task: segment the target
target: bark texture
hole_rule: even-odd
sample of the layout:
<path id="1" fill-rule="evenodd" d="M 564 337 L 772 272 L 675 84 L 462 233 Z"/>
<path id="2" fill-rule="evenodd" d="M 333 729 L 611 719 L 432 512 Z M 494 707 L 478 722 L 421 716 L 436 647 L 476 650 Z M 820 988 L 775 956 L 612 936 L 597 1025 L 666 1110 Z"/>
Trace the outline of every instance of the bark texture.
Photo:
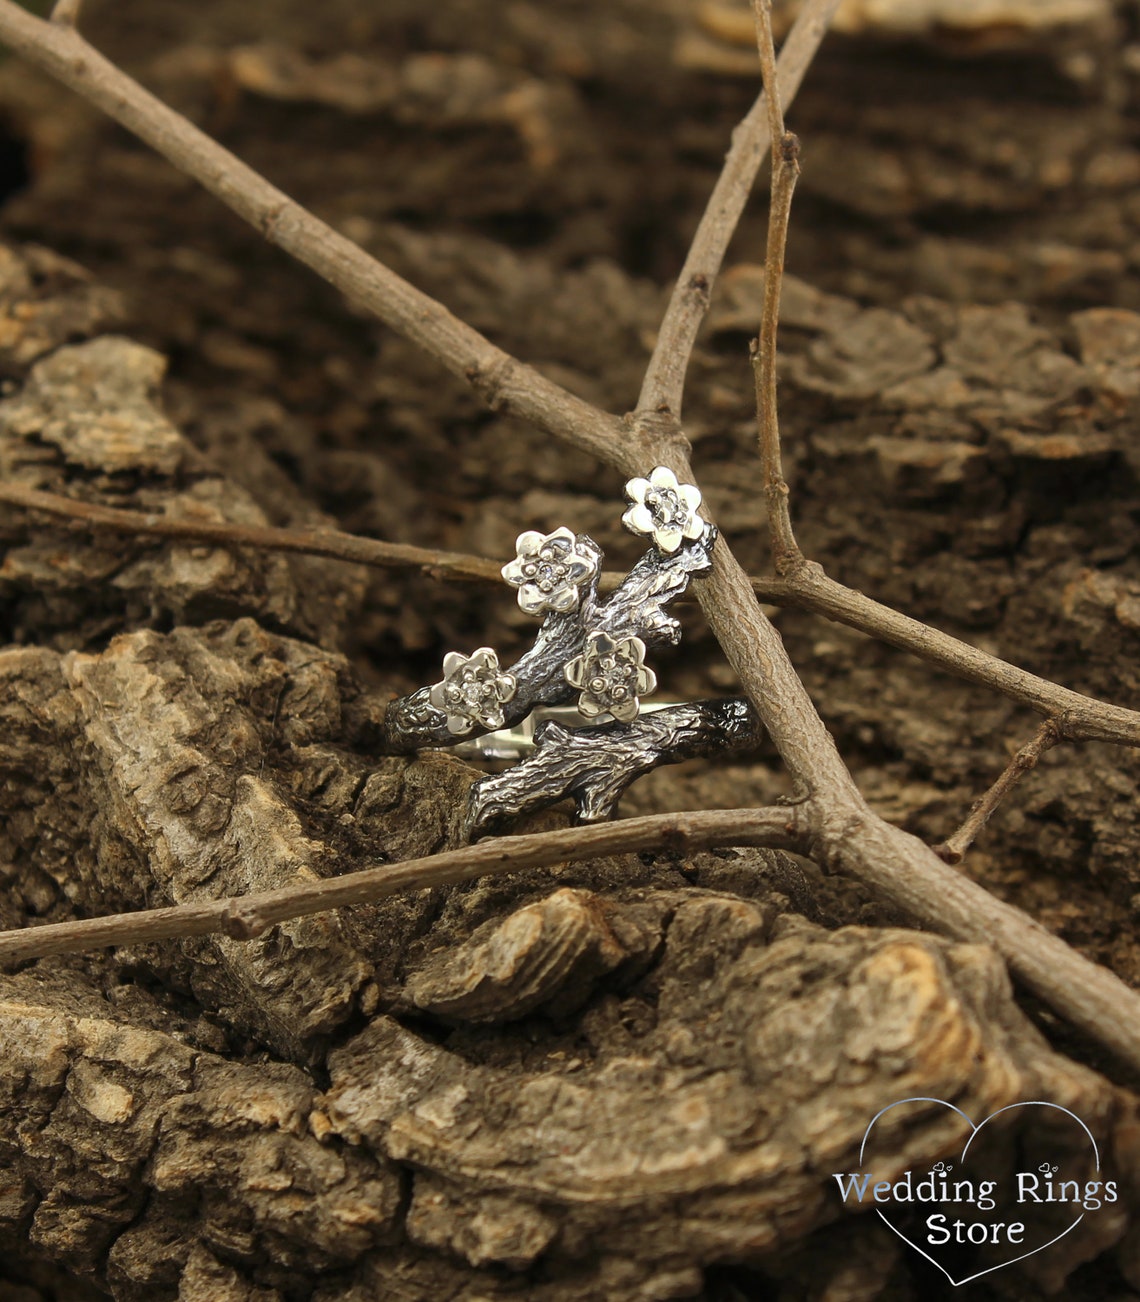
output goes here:
<path id="1" fill-rule="evenodd" d="M 0 976 L 0 1297 L 154 1302 L 342 1302 L 705 1298 L 930 1299 L 955 1295 L 874 1217 L 843 1210 L 831 1173 L 854 1168 L 869 1119 L 905 1096 L 942 1097 L 975 1119 L 1029 1098 L 1069 1107 L 1087 1124 L 1122 1195 L 1046 1251 L 969 1286 L 978 1299 L 1131 1297 L 1140 1286 L 1140 1128 L 1133 1086 L 1039 1009 L 1019 1007 L 992 952 L 909 930 L 861 886 L 772 851 L 627 856 L 516 874 L 287 924 L 250 943 L 212 938 L 37 965 Z M 1067 685 L 1135 706 L 1140 605 L 1140 292 L 1135 15 L 1106 2 L 995 6 L 971 27 L 961 6 L 900 2 L 847 12 L 789 117 L 805 155 L 783 297 L 781 419 L 798 538 L 838 578 Z M 454 587 L 317 559 L 99 534 L 3 507 L 0 519 L 0 924 L 10 926 L 271 888 L 457 845 L 470 787 L 511 783 L 442 754 L 378 758 L 386 703 L 437 680 L 444 651 L 490 644 L 511 664 L 534 635 L 509 592 Z M 632 405 L 664 298 L 735 122 L 756 91 L 749 6 L 637 0 L 308 6 L 88 0 L 83 21 L 94 42 L 295 195 L 499 342 L 611 411 Z M 627 570 L 639 551 L 620 531 L 620 478 L 533 434 L 292 267 L 93 113 L 8 59 L 0 67 L 0 115 L 27 172 L 0 209 L 0 477 L 97 503 L 206 520 L 342 528 L 508 560 L 519 530 L 571 524 Z M 871 804 L 933 843 L 945 837 L 1033 729 L 1027 712 L 843 629 L 786 611 L 779 628 Z M 1137 756 L 1091 745 L 1051 750 L 992 821 L 966 869 L 1132 983 L 1140 982 Z M 694 360 L 685 422 L 714 517 L 751 569 L 767 563 L 747 339 L 761 319 L 763 204 L 745 222 Z M 764 804 L 796 795 L 761 738 L 754 761 L 656 770 L 624 794 L 625 811 Z M 654 665 L 677 700 L 735 696 L 739 690 L 691 608 L 674 607 L 686 636 Z M 889 1137 L 892 1170 L 960 1160 L 966 1123 L 934 1109 L 906 1115 Z M 1013 1112 L 1000 1130 L 995 1171 L 1047 1139 L 1078 1160 L 1036 1115 Z"/>

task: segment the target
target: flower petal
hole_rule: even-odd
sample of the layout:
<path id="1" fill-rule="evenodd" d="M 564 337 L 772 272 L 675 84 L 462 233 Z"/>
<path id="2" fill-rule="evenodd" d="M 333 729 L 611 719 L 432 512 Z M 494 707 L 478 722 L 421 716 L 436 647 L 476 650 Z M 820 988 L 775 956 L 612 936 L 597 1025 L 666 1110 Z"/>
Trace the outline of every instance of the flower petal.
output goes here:
<path id="1" fill-rule="evenodd" d="M 537 585 L 528 582 L 521 587 L 518 594 L 518 604 L 525 613 L 532 615 L 540 614 L 545 610 L 546 598 Z"/>
<path id="2" fill-rule="evenodd" d="M 581 689 L 584 675 L 585 659 L 582 655 L 566 663 L 563 671 L 566 681 L 575 688 Z"/>
<path id="3" fill-rule="evenodd" d="M 516 551 L 520 557 L 537 555 L 545 539 L 545 535 L 532 530 L 521 533 L 516 539 Z"/>
<path id="4" fill-rule="evenodd" d="M 544 539 L 544 543 L 550 543 L 563 544 L 571 549 L 575 546 L 576 537 L 572 530 L 565 526 L 561 526 L 556 529 Z"/>
<path id="5" fill-rule="evenodd" d="M 693 514 L 690 518 L 683 531 L 683 534 L 686 539 L 694 540 L 698 538 L 703 534 L 706 522 L 698 515 Z"/>
<path id="6" fill-rule="evenodd" d="M 688 484 L 678 484 L 677 495 L 689 510 L 695 513 L 699 509 L 702 499 L 701 491 L 694 485 Z"/>
<path id="7" fill-rule="evenodd" d="M 463 716 L 449 715 L 447 719 L 447 727 L 449 732 L 455 735 L 462 734 L 470 731 L 473 725 L 473 721 Z"/>
<path id="8" fill-rule="evenodd" d="M 499 729 L 503 727 L 505 722 L 505 716 L 502 708 L 491 708 L 481 712 L 479 721 L 486 727 L 493 730 Z"/>
<path id="9" fill-rule="evenodd" d="M 591 694 L 583 693 L 578 702 L 578 709 L 580 714 L 587 718 L 594 718 L 604 712 L 602 705 Z"/>
<path id="10" fill-rule="evenodd" d="M 522 570 L 522 559 L 517 557 L 502 567 L 501 572 L 503 579 L 509 584 L 517 587 L 526 580 Z"/>
<path id="11" fill-rule="evenodd" d="M 498 670 L 498 659 L 496 651 L 489 647 L 481 647 L 476 649 L 468 659 L 467 663 L 473 670 Z"/>
<path id="12" fill-rule="evenodd" d="M 445 683 L 441 682 L 432 686 L 429 692 L 429 701 L 432 706 L 438 710 L 446 712 L 447 707 L 443 695 L 445 687 Z"/>
<path id="13" fill-rule="evenodd" d="M 676 492 L 679 486 L 674 472 L 665 466 L 658 466 L 651 471 L 649 478 L 650 484 L 659 489 L 666 489 Z"/>
<path id="14" fill-rule="evenodd" d="M 627 649 L 636 659 L 639 663 L 643 662 L 647 650 L 646 645 L 640 637 L 634 636 L 630 636 L 623 644 L 623 648 Z"/>
<path id="15" fill-rule="evenodd" d="M 655 672 L 646 666 L 641 666 L 638 672 L 637 687 L 639 696 L 648 696 L 655 692 L 657 685 L 657 678 Z"/>
<path id="16" fill-rule="evenodd" d="M 596 569 L 596 562 L 591 558 L 586 558 L 579 553 L 575 553 L 567 558 L 565 562 L 567 569 L 567 582 L 577 586 L 593 575 Z"/>
<path id="17" fill-rule="evenodd" d="M 622 523 L 633 532 L 645 535 L 653 534 L 654 527 L 654 519 L 652 513 L 644 504 L 635 503 L 622 515 Z"/>
<path id="18" fill-rule="evenodd" d="M 455 652 L 450 652 L 445 655 L 443 663 L 443 672 L 445 680 L 449 678 L 468 663 L 468 658 L 461 653 Z"/>
<path id="19" fill-rule="evenodd" d="M 653 532 L 654 541 L 661 551 L 671 553 L 678 551 L 683 535 L 682 529 L 674 524 L 657 527 Z"/>
<path id="20" fill-rule="evenodd" d="M 636 695 L 618 703 L 611 704 L 609 711 L 614 718 L 622 722 L 630 722 L 638 716 L 639 710 L 639 702 Z"/>
<path id="21" fill-rule="evenodd" d="M 644 502 L 645 496 L 651 486 L 649 480 L 636 476 L 625 484 L 625 494 L 630 501 L 640 504 Z"/>
<path id="22" fill-rule="evenodd" d="M 500 702 L 506 703 L 513 699 L 517 686 L 517 680 L 513 675 L 501 674 L 494 680 Z"/>
<path id="23" fill-rule="evenodd" d="M 555 612 L 565 613 L 576 609 L 579 601 L 578 589 L 572 585 L 567 585 L 550 594 L 549 605 Z"/>

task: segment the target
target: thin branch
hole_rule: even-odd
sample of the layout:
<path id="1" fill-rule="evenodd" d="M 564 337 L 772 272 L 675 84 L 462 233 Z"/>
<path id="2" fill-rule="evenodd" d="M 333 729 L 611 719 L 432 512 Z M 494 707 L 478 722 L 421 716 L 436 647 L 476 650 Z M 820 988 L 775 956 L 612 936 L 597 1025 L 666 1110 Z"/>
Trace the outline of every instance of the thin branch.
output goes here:
<path id="1" fill-rule="evenodd" d="M 1102 702 L 1039 677 L 882 604 L 828 577 L 817 563 L 807 563 L 789 578 L 758 580 L 753 584 L 757 595 L 767 603 L 803 609 L 848 626 L 912 654 L 964 680 L 990 689 L 1053 719 L 1065 741 L 1097 741 L 1128 746 L 1140 746 L 1140 712 Z"/>
<path id="2" fill-rule="evenodd" d="M 1024 775 L 1036 767 L 1041 755 L 1061 741 L 1061 733 L 1055 722 L 1048 718 L 1039 728 L 1034 737 L 1013 756 L 1005 769 L 995 782 L 973 805 L 969 814 L 957 831 L 935 848 L 935 852 L 946 862 L 953 865 L 959 864 L 974 841 L 984 828 L 1002 800 Z"/>
<path id="3" fill-rule="evenodd" d="M 101 108 L 211 190 L 281 247 L 374 311 L 376 315 L 471 383 L 494 408 L 508 406 L 516 414 L 625 473 L 642 473 L 658 460 L 693 482 L 675 419 L 688 360 L 710 287 L 761 157 L 763 112 L 741 126 L 666 318 L 636 419 L 618 422 L 524 366 L 297 205 L 110 64 L 71 29 L 34 18 L 10 0 L 0 0 L 0 39 Z M 790 771 L 810 798 L 798 808 L 793 827 L 807 828 L 807 849 L 818 861 L 858 875 L 919 920 L 958 938 L 990 943 L 1007 961 L 1013 974 L 1065 1018 L 1140 1070 L 1140 997 L 1107 971 L 1089 962 L 1023 914 L 951 870 L 925 844 L 870 812 L 772 627 L 758 606 L 749 579 L 720 537 L 712 571 L 700 584 L 700 603 L 718 640 Z M 804 44 L 795 58 L 787 43 L 782 61 L 795 85 L 780 85 L 788 103 L 837 0 L 810 0 L 795 31 Z M 660 407 L 673 416 L 673 438 L 653 436 L 644 420 Z M 609 828 L 572 831 L 574 845 Z M 226 922 L 231 931 L 247 924 L 239 913 Z M 472 848 L 485 854 L 495 842 Z"/>
<path id="4" fill-rule="evenodd" d="M 387 542 L 333 530 L 301 530 L 197 520 L 117 509 L 7 483 L 0 483 L 0 501 L 75 521 L 78 525 L 133 536 L 145 536 L 307 554 L 384 568 L 417 569 L 431 577 L 502 583 L 501 566 L 485 558 Z"/>
<path id="5" fill-rule="evenodd" d="M 0 932 L 0 964 L 51 955 L 196 935 L 223 934 L 242 940 L 254 939 L 283 920 L 374 901 L 399 893 L 469 881 L 482 876 L 581 861 L 595 857 L 649 850 L 666 850 L 684 854 L 715 846 L 742 845 L 803 849 L 807 834 L 796 806 L 661 814 L 590 827 L 578 827 L 492 839 L 432 856 L 263 893 Z"/>
<path id="6" fill-rule="evenodd" d="M 75 27 L 77 24 L 83 0 L 57 0 L 50 14 L 50 22 L 63 26 Z"/>
<path id="7" fill-rule="evenodd" d="M 778 84 L 778 73 L 771 19 L 771 0 L 752 0 L 763 89 L 767 110 L 770 147 L 775 158 L 778 145 L 785 132 L 783 106 Z"/>
<path id="8" fill-rule="evenodd" d="M 306 265 L 474 387 L 493 410 L 508 410 L 631 475 L 643 469 L 644 450 L 619 437 L 620 423 L 507 354 L 443 307 L 313 215 L 113 65 L 71 27 L 37 18 L 11 0 L 0 0 L 0 41 L 83 96 L 169 159 L 179 170 L 198 181 L 275 244 Z"/>
<path id="9" fill-rule="evenodd" d="M 773 164 L 767 240 L 762 320 L 752 359 L 756 392 L 759 442 L 774 569 L 779 576 L 792 572 L 803 559 L 793 531 L 788 502 L 788 487 L 783 475 L 777 405 L 777 337 L 785 254 L 792 199 L 799 172 L 799 143 L 796 135 L 786 132 L 777 82 L 771 19 L 770 0 L 753 0 L 762 73 L 768 102 Z"/>
<path id="10" fill-rule="evenodd" d="M 671 296 L 643 382 L 638 403 L 638 413 L 668 412 L 679 422 L 685 379 L 693 348 L 710 301 L 712 289 L 730 241 L 749 198 L 752 186 L 768 148 L 768 106 L 763 93 L 733 132 L 732 143 Z M 840 0 L 807 0 L 785 42 L 777 64 L 777 83 L 782 104 L 790 106 L 829 26 Z"/>
<path id="11" fill-rule="evenodd" d="M 1140 713 L 1100 701 L 1051 682 L 880 603 L 828 577 L 816 564 L 808 564 L 790 578 L 752 577 L 748 580 L 756 596 L 769 604 L 811 612 L 882 641 L 959 678 L 994 691 L 1052 719 L 1066 741 L 1098 741 L 1127 746 L 1140 746 Z M 77 525 L 128 535 L 151 536 L 314 555 L 382 568 L 417 569 L 431 578 L 502 584 L 500 563 L 487 558 L 392 543 L 334 530 L 300 530 L 199 521 L 117 509 L 11 484 L 0 483 L 0 502 L 74 520 Z M 626 577 L 619 571 L 606 571 L 599 578 L 599 593 L 608 594 Z"/>

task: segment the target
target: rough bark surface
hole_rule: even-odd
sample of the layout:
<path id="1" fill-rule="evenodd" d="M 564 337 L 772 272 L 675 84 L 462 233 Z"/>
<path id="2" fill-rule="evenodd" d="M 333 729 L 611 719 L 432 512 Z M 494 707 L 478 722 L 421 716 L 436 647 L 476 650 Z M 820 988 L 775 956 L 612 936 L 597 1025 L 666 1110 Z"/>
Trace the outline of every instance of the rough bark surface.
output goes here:
<path id="1" fill-rule="evenodd" d="M 870 1117 L 902 1096 L 939 1096 L 976 1118 L 1031 1097 L 1070 1107 L 1089 1127 L 1123 1195 L 1048 1250 L 969 1286 L 977 1299 L 1130 1299 L 1140 1292 L 1140 1116 L 1131 1083 L 1037 1007 L 1019 1006 L 993 953 L 910 930 L 861 886 L 775 852 L 726 849 L 685 858 L 665 852 L 513 874 L 287 924 L 248 944 L 217 937 L 39 964 L 0 976 L 0 1299 L 153 1302 L 476 1302 L 480 1299 L 931 1299 L 958 1295 L 873 1217 L 844 1211 L 830 1173 L 853 1168 Z M 798 538 L 839 579 L 1064 684 L 1136 707 L 1140 624 L 1140 328 L 1136 14 L 1106 1 L 980 7 L 901 0 L 895 6 L 847 4 L 788 121 L 804 143 L 781 332 L 781 421 Z M 664 300 L 728 139 L 757 86 L 749 6 L 650 0 L 375 5 L 87 0 L 82 23 L 95 43 L 290 192 L 510 350 L 611 411 L 632 406 Z M 2 508 L 0 534 L 0 922 L 6 927 L 270 888 L 458 845 L 472 785 L 511 782 L 439 753 L 376 758 L 386 703 L 437 680 L 444 651 L 490 644 L 511 664 L 534 637 L 512 595 L 303 557 L 113 536 Z M 620 480 L 497 412 L 276 253 L 93 112 L 8 58 L 0 66 L 0 477 L 95 503 L 206 520 L 340 528 L 508 560 L 518 531 L 571 525 L 628 570 L 640 548 L 620 531 Z M 787 610 L 776 617 L 788 647 L 873 807 L 934 843 L 945 837 L 1033 730 L 1027 712 L 845 630 Z M 999 811 L 963 869 L 1135 985 L 1140 983 L 1137 754 L 1093 745 L 1051 750 Z M 719 527 L 757 573 L 768 563 L 747 341 L 761 319 L 763 202 L 743 224 L 694 359 L 684 413 L 700 477 Z M 762 804 L 796 795 L 762 738 L 752 761 L 659 768 L 623 794 L 624 812 Z M 675 607 L 685 640 L 656 663 L 664 694 L 685 701 L 739 693 L 692 608 Z M 933 1111 L 907 1116 L 890 1138 L 896 1169 L 957 1160 L 965 1123 Z M 1039 1118 L 1012 1113 L 996 1148 L 998 1166 L 1041 1142 Z M 568 818 L 561 808 L 530 815 L 527 828 Z"/>

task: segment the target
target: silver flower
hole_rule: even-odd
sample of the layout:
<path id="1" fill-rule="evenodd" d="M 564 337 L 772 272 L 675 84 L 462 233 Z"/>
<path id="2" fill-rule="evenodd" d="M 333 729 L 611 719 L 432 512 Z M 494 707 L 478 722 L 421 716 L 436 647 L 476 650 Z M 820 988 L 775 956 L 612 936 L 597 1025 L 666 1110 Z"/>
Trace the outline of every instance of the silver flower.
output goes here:
<path id="1" fill-rule="evenodd" d="M 516 543 L 517 557 L 502 568 L 502 574 L 507 583 L 519 589 L 518 604 L 526 614 L 543 614 L 550 611 L 565 612 L 576 610 L 580 599 L 579 589 L 596 577 L 600 563 L 600 550 L 588 539 L 579 540 L 569 528 L 561 527 L 547 535 L 531 530 L 519 535 Z"/>
<path id="2" fill-rule="evenodd" d="M 655 544 L 663 553 L 675 553 L 684 539 L 694 540 L 702 536 L 706 523 L 697 512 L 702 495 L 695 485 L 679 483 L 671 469 L 658 465 L 646 479 L 638 477 L 626 482 L 625 491 L 632 504 L 622 517 L 622 521 L 631 531 L 652 537 Z"/>
<path id="3" fill-rule="evenodd" d="M 636 719 L 640 709 L 639 697 L 650 694 L 657 688 L 656 674 L 644 665 L 645 643 L 638 637 L 616 639 L 604 632 L 597 631 L 588 634 L 585 652 L 564 665 L 564 675 L 567 681 L 581 692 L 577 710 L 588 719 L 606 712 L 623 723 Z"/>
<path id="4" fill-rule="evenodd" d="M 505 722 L 503 705 L 514 697 L 517 685 L 515 677 L 501 672 L 497 655 L 491 647 L 478 648 L 470 657 L 455 652 L 447 653 L 443 663 L 444 680 L 431 687 L 428 697 L 432 706 L 446 713 L 448 730 L 454 734 L 465 734 L 477 724 L 492 730 L 502 728 Z"/>

